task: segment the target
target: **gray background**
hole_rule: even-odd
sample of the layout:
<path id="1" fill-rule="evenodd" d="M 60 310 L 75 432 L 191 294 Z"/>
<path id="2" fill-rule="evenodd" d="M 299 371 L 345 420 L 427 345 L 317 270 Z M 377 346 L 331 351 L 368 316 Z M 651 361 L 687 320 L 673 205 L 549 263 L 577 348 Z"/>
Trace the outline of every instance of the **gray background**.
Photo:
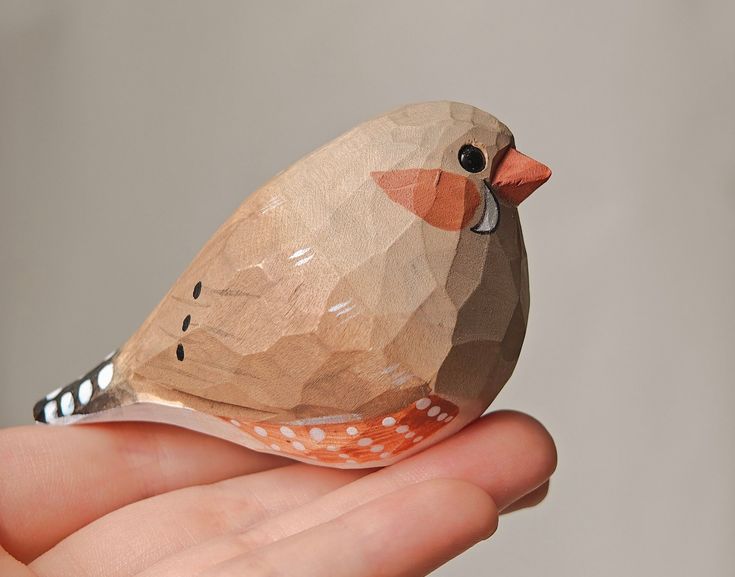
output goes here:
<path id="1" fill-rule="evenodd" d="M 551 165 L 555 177 L 521 207 L 531 268 L 532 312 L 528 337 L 517 372 L 494 406 L 527 410 L 547 424 L 559 443 L 560 465 L 548 499 L 538 510 L 503 518 L 499 534 L 438 571 L 438 575 L 723 576 L 735 574 L 734 325 L 735 52 L 733 3 L 649 1 L 464 2 L 109 2 L 1 0 L 0 15 L 0 424 L 27 424 L 34 399 L 68 381 L 126 340 L 218 225 L 260 183 L 307 152 L 363 120 L 409 101 L 445 98 L 469 102 L 494 113 L 513 128 L 520 149 Z"/>

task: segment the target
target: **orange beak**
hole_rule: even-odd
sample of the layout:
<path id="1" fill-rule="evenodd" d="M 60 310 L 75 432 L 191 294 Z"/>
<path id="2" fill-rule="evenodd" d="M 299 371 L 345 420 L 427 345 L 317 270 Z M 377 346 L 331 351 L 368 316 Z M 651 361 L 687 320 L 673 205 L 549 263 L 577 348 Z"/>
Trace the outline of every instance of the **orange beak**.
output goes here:
<path id="1" fill-rule="evenodd" d="M 490 187 L 493 192 L 510 204 L 517 206 L 533 192 L 550 178 L 551 172 L 547 166 L 519 152 L 514 148 L 509 148 L 501 160 L 494 173 Z"/>

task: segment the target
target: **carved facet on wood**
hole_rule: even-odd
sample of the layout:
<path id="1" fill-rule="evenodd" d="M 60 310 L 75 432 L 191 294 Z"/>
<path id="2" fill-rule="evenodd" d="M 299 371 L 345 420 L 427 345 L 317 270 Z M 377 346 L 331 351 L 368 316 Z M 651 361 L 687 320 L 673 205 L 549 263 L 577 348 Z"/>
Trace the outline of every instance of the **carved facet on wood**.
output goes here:
<path id="1" fill-rule="evenodd" d="M 452 102 L 431 102 L 406 106 L 360 125 L 299 161 L 253 193 L 213 236 L 136 333 L 115 354 L 85 376 L 40 400 L 33 411 L 38 422 L 59 423 L 138 419 L 169 422 L 226 438 L 260 451 L 284 454 L 308 462 L 340 467 L 369 467 L 390 464 L 451 434 L 481 415 L 511 375 L 524 340 L 529 304 L 527 264 L 517 205 L 551 176 L 546 167 L 516 151 L 511 131 L 494 117 L 471 106 Z"/>

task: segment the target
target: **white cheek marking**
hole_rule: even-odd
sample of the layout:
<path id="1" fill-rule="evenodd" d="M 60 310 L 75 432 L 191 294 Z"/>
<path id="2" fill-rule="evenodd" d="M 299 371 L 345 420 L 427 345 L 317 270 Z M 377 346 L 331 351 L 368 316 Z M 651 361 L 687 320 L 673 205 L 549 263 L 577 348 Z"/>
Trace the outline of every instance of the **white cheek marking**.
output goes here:
<path id="1" fill-rule="evenodd" d="M 45 396 L 46 400 L 51 400 L 55 398 L 58 395 L 62 388 L 60 387 L 52 391 Z"/>
<path id="2" fill-rule="evenodd" d="M 318 443 L 324 440 L 325 436 L 326 436 L 325 432 L 321 429 L 316 427 L 310 429 L 309 434 L 312 439 L 316 442 Z"/>
<path id="3" fill-rule="evenodd" d="M 437 421 L 444 421 L 448 416 L 449 415 L 445 412 L 437 416 Z"/>
<path id="4" fill-rule="evenodd" d="M 88 378 L 79 385 L 77 394 L 79 401 L 83 406 L 87 404 L 91 399 L 93 391 L 93 387 L 91 382 Z"/>
<path id="5" fill-rule="evenodd" d="M 432 406 L 427 413 L 428 417 L 434 417 L 438 415 L 441 411 L 440 407 L 438 406 Z"/>
<path id="6" fill-rule="evenodd" d="M 97 376 L 98 385 L 101 390 L 105 390 L 110 384 L 112 380 L 114 371 L 113 364 L 111 363 L 104 366 L 99 372 Z"/>
<path id="7" fill-rule="evenodd" d="M 304 445 L 302 443 L 298 441 L 294 441 L 292 444 L 292 445 L 296 450 L 301 451 L 305 451 L 306 449 Z"/>
<path id="8" fill-rule="evenodd" d="M 279 446 L 276 444 L 272 444 L 271 443 L 270 448 L 274 450 L 279 451 L 281 450 Z"/>
<path id="9" fill-rule="evenodd" d="M 360 446 L 367 446 L 372 445 L 373 441 L 370 437 L 365 437 L 358 440 L 357 443 Z"/>
<path id="10" fill-rule="evenodd" d="M 57 405 L 55 401 L 46 403 L 44 407 L 44 418 L 47 423 L 56 420 L 57 416 Z"/>
<path id="11" fill-rule="evenodd" d="M 406 425 L 402 425 L 396 428 L 396 433 L 401 434 L 405 433 L 409 431 L 409 427 Z"/>
<path id="12" fill-rule="evenodd" d="M 353 436 L 357 435 L 358 433 L 358 429 L 352 426 L 348 427 L 347 426 L 346 432 L 348 435 Z"/>
<path id="13" fill-rule="evenodd" d="M 390 416 L 383 419 L 382 424 L 383 426 L 388 427 L 395 425 L 396 421 L 395 417 Z"/>
<path id="14" fill-rule="evenodd" d="M 281 434 L 288 438 L 294 438 L 295 434 L 293 430 L 288 427 L 284 426 L 281 426 L 280 429 Z"/>
<path id="15" fill-rule="evenodd" d="M 62 395 L 60 399 L 60 406 L 62 415 L 67 416 L 71 415 L 74 411 L 74 400 L 73 396 L 71 392 L 68 391 Z"/>
<path id="16" fill-rule="evenodd" d="M 267 437 L 268 435 L 267 431 L 263 428 L 259 426 L 255 426 L 254 428 L 254 432 L 258 435 L 262 437 Z"/>
<path id="17" fill-rule="evenodd" d="M 370 451 L 375 453 L 379 453 L 383 451 L 384 447 L 383 445 L 373 445 L 370 449 Z"/>

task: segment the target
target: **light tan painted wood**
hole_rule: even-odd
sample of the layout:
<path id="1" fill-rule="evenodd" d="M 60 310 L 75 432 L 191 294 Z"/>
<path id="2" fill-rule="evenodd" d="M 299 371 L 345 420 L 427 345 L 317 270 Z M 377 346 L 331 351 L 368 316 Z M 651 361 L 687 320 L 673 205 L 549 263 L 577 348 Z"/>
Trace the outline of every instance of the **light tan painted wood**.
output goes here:
<path id="1" fill-rule="evenodd" d="M 296 163 L 252 194 L 214 235 L 144 323 L 110 361 L 112 376 L 104 390 L 98 376 L 104 363 L 88 376 L 94 392 L 85 404 L 78 394 L 83 378 L 36 407 L 37 420 L 55 421 L 69 410 L 60 397 L 71 391 L 74 415 L 100 413 L 114 407 L 151 403 L 183 407 L 220 418 L 238 429 L 243 445 L 336 466 L 372 466 L 389 463 L 449 435 L 480 415 L 510 377 L 523 343 L 529 304 L 526 256 L 516 204 L 549 177 L 548 169 L 515 151 L 512 133 L 493 116 L 465 104 L 434 102 L 407 106 L 360 125 Z M 471 150 L 487 166 L 471 173 L 460 162 L 460 150 L 469 145 L 481 151 Z M 56 402 L 56 415 L 45 406 Z"/>

